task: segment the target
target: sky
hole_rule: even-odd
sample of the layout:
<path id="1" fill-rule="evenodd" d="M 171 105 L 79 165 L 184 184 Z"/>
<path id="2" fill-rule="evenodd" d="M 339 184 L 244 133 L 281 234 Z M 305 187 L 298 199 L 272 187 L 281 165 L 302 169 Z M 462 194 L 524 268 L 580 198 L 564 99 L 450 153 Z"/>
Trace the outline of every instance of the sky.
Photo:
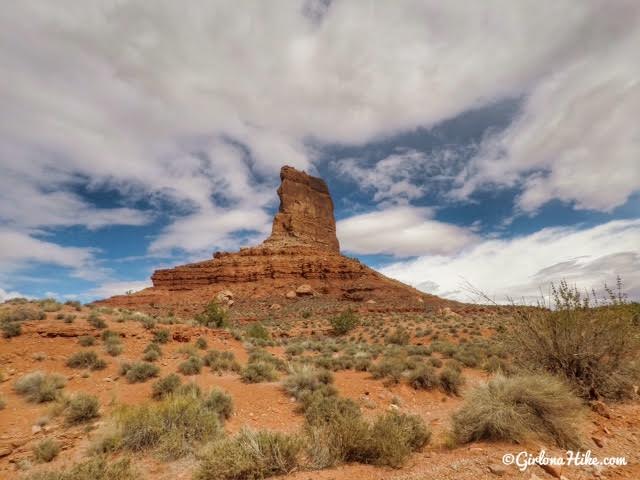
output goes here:
<path id="1" fill-rule="evenodd" d="M 508 298 L 530 300 L 548 292 L 550 283 L 564 279 L 581 289 L 597 289 L 621 276 L 630 299 L 640 300 L 640 20 L 640 3 L 635 0 L 469 1 L 401 0 L 386 2 L 366 0 L 235 1 L 58 0 L 54 2 L 20 0 L 0 11 L 0 300 L 18 296 L 89 300 L 145 288 L 154 269 L 209 258 L 216 250 L 233 250 L 266 239 L 278 202 L 276 191 L 280 166 L 287 164 L 325 178 L 333 195 L 341 250 L 394 278 L 443 297 L 472 302 L 470 284 L 500 302 Z"/>

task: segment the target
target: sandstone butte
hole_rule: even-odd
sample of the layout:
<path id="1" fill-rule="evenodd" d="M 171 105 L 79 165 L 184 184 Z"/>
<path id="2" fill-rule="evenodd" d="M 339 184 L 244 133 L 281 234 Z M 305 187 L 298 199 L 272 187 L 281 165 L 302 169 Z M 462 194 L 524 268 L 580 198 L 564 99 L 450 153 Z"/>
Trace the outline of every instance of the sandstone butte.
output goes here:
<path id="1" fill-rule="evenodd" d="M 250 305 L 272 305 L 276 307 L 311 297 L 335 305 L 341 302 L 355 302 L 373 310 L 406 311 L 453 306 L 454 303 L 422 292 L 379 273 L 357 260 L 341 254 L 336 231 L 333 202 L 327 184 L 320 178 L 314 177 L 285 165 L 280 172 L 281 184 L 278 190 L 280 205 L 273 222 L 271 235 L 260 245 L 241 249 L 237 252 L 215 252 L 212 259 L 155 271 L 151 278 L 154 286 L 132 294 L 112 297 L 97 303 L 151 312 L 171 311 L 177 314 L 191 315 L 202 310 L 205 304 L 220 295 L 231 294 L 235 308 Z"/>

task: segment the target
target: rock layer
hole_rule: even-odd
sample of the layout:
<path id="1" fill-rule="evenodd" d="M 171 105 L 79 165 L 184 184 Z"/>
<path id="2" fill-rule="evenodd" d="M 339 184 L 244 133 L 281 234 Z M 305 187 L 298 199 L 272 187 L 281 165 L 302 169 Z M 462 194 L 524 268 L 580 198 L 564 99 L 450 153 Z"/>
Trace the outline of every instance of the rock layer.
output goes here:
<path id="1" fill-rule="evenodd" d="M 188 312 L 196 311 L 222 291 L 229 290 L 233 292 L 235 307 L 248 301 L 258 301 L 277 297 L 283 300 L 302 297 L 298 294 L 286 296 L 291 291 L 296 292 L 302 284 L 311 292 L 303 297 L 325 297 L 331 301 L 367 302 L 371 304 L 395 304 L 404 308 L 424 308 L 425 301 L 442 305 L 448 302 L 431 295 L 427 295 L 399 282 L 386 277 L 356 260 L 340 254 L 336 232 L 332 201 L 325 181 L 289 167 L 283 167 L 281 171 L 282 184 L 279 189 L 280 208 L 274 219 L 271 236 L 259 246 L 242 249 L 238 252 L 216 252 L 213 259 L 155 271 L 152 276 L 153 287 L 131 295 L 114 297 L 103 302 L 113 305 L 145 310 L 149 308 Z"/>

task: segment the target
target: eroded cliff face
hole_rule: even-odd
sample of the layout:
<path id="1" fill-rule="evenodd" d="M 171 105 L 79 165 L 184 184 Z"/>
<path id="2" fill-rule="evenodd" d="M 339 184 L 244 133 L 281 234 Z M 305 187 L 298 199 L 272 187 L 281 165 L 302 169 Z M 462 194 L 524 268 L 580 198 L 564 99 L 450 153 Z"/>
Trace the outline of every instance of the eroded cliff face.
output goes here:
<path id="1" fill-rule="evenodd" d="M 233 292 L 236 304 L 267 299 L 286 302 L 297 300 L 296 291 L 302 286 L 315 297 L 322 297 L 331 302 L 346 301 L 389 305 L 393 304 L 403 309 L 424 308 L 423 302 L 443 304 L 447 301 L 423 293 L 399 282 L 386 277 L 356 260 L 340 254 L 336 230 L 332 200 L 325 181 L 290 167 L 283 167 L 281 171 L 281 185 L 279 189 L 280 208 L 273 221 L 272 235 L 260 245 L 242 249 L 238 252 L 216 252 L 213 259 L 155 271 L 152 276 L 153 287 L 127 296 L 113 297 L 103 302 L 112 305 L 143 310 L 156 309 L 190 313 L 198 310 L 223 290 Z"/>
<path id="2" fill-rule="evenodd" d="M 339 253 L 339 243 L 337 238 L 333 203 L 327 186 L 324 180 L 299 171 L 291 167 L 285 166 L 280 171 L 281 184 L 278 190 L 280 201 L 280 208 L 274 219 L 271 236 L 265 241 L 265 245 L 302 245 L 326 248 Z"/>

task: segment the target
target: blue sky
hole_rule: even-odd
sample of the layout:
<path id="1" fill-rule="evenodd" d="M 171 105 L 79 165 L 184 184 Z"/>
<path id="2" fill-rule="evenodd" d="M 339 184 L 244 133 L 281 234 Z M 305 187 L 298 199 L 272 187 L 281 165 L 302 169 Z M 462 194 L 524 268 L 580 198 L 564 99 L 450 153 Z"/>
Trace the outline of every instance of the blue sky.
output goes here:
<path id="1" fill-rule="evenodd" d="M 276 207 L 279 168 L 286 163 L 324 177 L 333 193 L 342 251 L 396 278 L 435 294 L 469 301 L 468 282 L 500 301 L 508 297 L 531 299 L 548 289 L 549 282 L 566 279 L 582 288 L 599 287 L 621 275 L 631 298 L 640 299 L 640 67 L 631 61 L 640 42 L 640 7 L 636 2 L 616 3 L 561 1 L 542 9 L 537 2 L 391 2 L 365 7 L 362 2 L 282 1 L 275 6 L 249 1 L 241 10 L 231 2 L 193 1 L 187 10 L 170 1 L 92 2 L 66 9 L 64 0 L 51 5 L 26 0 L 7 9 L 1 20 L 0 62 L 5 79 L 0 98 L 0 299 L 18 295 L 92 299 L 146 287 L 153 269 L 211 257 L 214 250 L 233 250 L 265 239 Z"/>

